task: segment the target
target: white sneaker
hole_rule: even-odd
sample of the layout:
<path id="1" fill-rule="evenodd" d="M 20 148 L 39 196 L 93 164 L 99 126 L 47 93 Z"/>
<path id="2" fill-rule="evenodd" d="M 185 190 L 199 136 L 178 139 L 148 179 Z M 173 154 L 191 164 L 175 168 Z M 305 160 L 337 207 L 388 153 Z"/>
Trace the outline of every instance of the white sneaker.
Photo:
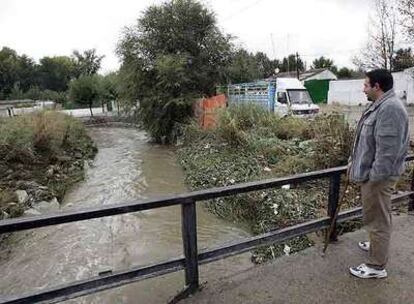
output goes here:
<path id="1" fill-rule="evenodd" d="M 358 247 L 364 251 L 369 251 L 370 246 L 370 242 L 368 241 L 362 241 L 358 242 Z"/>
<path id="2" fill-rule="evenodd" d="M 372 278 L 385 278 L 387 277 L 387 273 L 385 269 L 379 270 L 369 267 L 365 264 L 362 264 L 357 267 L 353 267 L 349 268 L 351 274 L 359 278 L 365 279 Z"/>

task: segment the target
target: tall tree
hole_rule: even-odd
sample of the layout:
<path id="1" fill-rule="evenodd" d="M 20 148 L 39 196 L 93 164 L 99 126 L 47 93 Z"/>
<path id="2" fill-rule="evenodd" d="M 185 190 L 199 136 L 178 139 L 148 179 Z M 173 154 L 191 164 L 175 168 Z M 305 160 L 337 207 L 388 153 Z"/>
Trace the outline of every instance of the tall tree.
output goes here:
<path id="1" fill-rule="evenodd" d="M 0 51 L 0 99 L 8 98 L 12 91 L 22 93 L 31 87 L 37 85 L 36 72 L 36 66 L 34 60 L 25 55 L 19 56 L 15 50 L 4 46 Z"/>
<path id="2" fill-rule="evenodd" d="M 117 73 L 113 72 L 109 74 L 104 76 L 100 76 L 99 87 L 100 92 L 99 92 L 102 108 L 105 103 L 108 105 L 110 102 L 118 99 L 119 78 Z"/>
<path id="3" fill-rule="evenodd" d="M 367 45 L 361 52 L 359 56 L 354 57 L 353 61 L 360 69 L 365 70 L 375 68 L 382 68 L 393 71 L 393 56 L 394 58 L 397 39 L 397 12 L 394 0 L 375 0 L 375 16 L 371 20 L 371 28 L 369 31 L 369 35 Z"/>
<path id="4" fill-rule="evenodd" d="M 5 98 L 10 94 L 15 84 L 18 80 L 18 74 L 17 70 L 18 62 L 18 57 L 17 53 L 13 50 L 4 46 L 0 52 L 0 95 L 0 99 Z"/>
<path id="5" fill-rule="evenodd" d="M 19 86 L 23 91 L 27 91 L 28 90 L 32 87 L 37 86 L 39 83 L 37 72 L 37 66 L 34 60 L 26 55 L 20 55 L 19 62 L 18 72 L 19 76 Z"/>
<path id="6" fill-rule="evenodd" d="M 299 70 L 299 72 L 303 72 L 305 69 L 304 63 L 300 57 L 300 55 L 298 59 L 297 56 L 295 54 L 291 54 L 287 57 L 284 57 L 281 64 L 280 69 L 281 72 L 296 72 L 298 68 Z"/>
<path id="7" fill-rule="evenodd" d="M 275 72 L 275 68 L 279 68 L 280 64 L 279 60 L 275 59 L 276 60 L 270 60 L 265 53 L 261 52 L 257 52 L 255 56 L 255 59 L 258 65 L 259 70 L 261 74 L 261 78 L 266 78 L 272 76 Z"/>
<path id="8" fill-rule="evenodd" d="M 322 57 L 317 58 L 312 62 L 311 69 L 315 69 L 326 68 L 330 69 L 332 72 L 337 73 L 337 68 L 335 65 L 333 60 L 328 58 L 323 57 L 325 56 L 320 56 Z"/>
<path id="9" fill-rule="evenodd" d="M 82 75 L 92 75 L 97 73 L 101 66 L 101 62 L 104 57 L 105 56 L 100 56 L 96 54 L 96 49 L 88 49 L 90 50 L 86 50 L 82 53 L 77 50 L 76 49 L 73 53 L 73 57 L 75 62 L 75 68 L 77 76 L 78 77 Z"/>
<path id="10" fill-rule="evenodd" d="M 396 51 L 395 56 L 393 59 L 393 63 L 394 71 L 397 72 L 414 66 L 414 56 L 412 52 L 411 48 L 401 48 Z"/>
<path id="11" fill-rule="evenodd" d="M 99 99 L 101 90 L 100 79 L 98 75 L 84 75 L 74 80 L 70 83 L 69 91 L 70 99 L 75 102 L 79 104 L 83 104 L 88 105 L 90 110 L 91 116 L 93 116 L 92 107 L 93 103 Z"/>
<path id="12" fill-rule="evenodd" d="M 405 37 L 411 42 L 414 42 L 414 0 L 399 0 L 398 3 L 398 9 L 401 15 L 401 24 L 403 28 Z"/>
<path id="13" fill-rule="evenodd" d="M 260 79 L 264 77 L 264 66 L 260 64 L 265 62 L 258 62 L 257 57 L 243 49 L 235 50 L 231 58 L 231 62 L 228 66 L 227 72 L 228 82 L 231 83 L 238 83 L 249 82 Z M 265 61 L 264 57 L 259 58 Z"/>
<path id="14" fill-rule="evenodd" d="M 348 79 L 352 78 L 352 70 L 346 67 L 342 67 L 344 68 L 339 69 L 337 75 L 339 79 Z"/>
<path id="15" fill-rule="evenodd" d="M 118 47 L 118 53 L 122 61 L 120 76 L 122 80 L 121 90 L 122 100 L 129 100 L 129 105 L 133 106 L 139 101 L 139 107 L 138 114 L 144 126 L 156 141 L 170 141 L 180 124 L 188 120 L 192 112 L 191 108 L 194 97 L 214 94 L 216 85 L 225 80 L 225 67 L 230 58 L 230 37 L 223 35 L 217 26 L 214 14 L 197 1 L 193 0 L 177 0 L 149 7 L 139 19 L 136 26 L 126 28 Z"/>
<path id="16" fill-rule="evenodd" d="M 76 74 L 75 65 L 73 59 L 67 56 L 57 56 L 55 57 L 44 57 L 40 59 L 39 74 L 41 88 L 60 92 L 68 90 L 68 85 L 71 79 L 75 78 Z"/>

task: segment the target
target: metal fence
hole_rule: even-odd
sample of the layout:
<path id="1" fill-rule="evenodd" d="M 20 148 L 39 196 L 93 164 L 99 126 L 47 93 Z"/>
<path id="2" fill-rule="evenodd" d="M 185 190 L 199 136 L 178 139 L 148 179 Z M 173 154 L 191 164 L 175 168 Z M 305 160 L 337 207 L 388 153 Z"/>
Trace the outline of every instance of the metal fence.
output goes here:
<path id="1" fill-rule="evenodd" d="M 11 219 L 0 221 L 0 234 L 66 223 L 86 220 L 177 205 L 181 205 L 182 214 L 181 218 L 182 226 L 183 256 L 171 259 L 163 262 L 142 267 L 135 267 L 122 271 L 112 272 L 106 275 L 98 276 L 83 280 L 22 295 L 10 297 L 0 302 L 4 304 L 27 303 L 54 303 L 94 293 L 141 280 L 163 275 L 169 273 L 184 270 L 186 286 L 182 292 L 174 298 L 173 303 L 196 291 L 199 286 L 199 265 L 203 264 L 245 252 L 264 245 L 279 243 L 329 227 L 338 206 L 341 176 L 346 170 L 346 166 L 334 168 L 280 178 L 275 178 L 223 187 L 214 188 L 158 199 L 152 199 L 74 211 L 70 211 L 27 218 Z M 327 216 L 263 234 L 224 244 L 218 247 L 198 251 L 197 246 L 196 203 L 200 201 L 277 187 L 289 184 L 294 185 L 322 178 L 329 178 L 328 211 Z M 362 209 L 361 207 L 340 212 L 337 218 L 337 224 L 361 217 Z M 393 196 L 393 202 L 409 197 L 413 201 L 413 191 L 408 191 Z M 414 156 L 409 156 L 406 161 L 414 160 Z M 414 181 L 412 178 L 412 190 Z"/>

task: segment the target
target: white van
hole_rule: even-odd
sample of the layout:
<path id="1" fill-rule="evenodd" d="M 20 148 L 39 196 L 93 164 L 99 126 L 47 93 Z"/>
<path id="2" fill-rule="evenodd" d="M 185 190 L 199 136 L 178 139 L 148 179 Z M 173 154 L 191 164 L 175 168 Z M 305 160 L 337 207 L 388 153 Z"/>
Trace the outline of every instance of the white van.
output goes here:
<path id="1" fill-rule="evenodd" d="M 295 116 L 302 116 L 302 117 L 315 115 L 318 114 L 320 109 L 318 105 L 314 104 L 310 95 L 308 91 L 298 79 L 294 78 L 278 78 L 276 81 L 276 93 L 274 107 L 274 112 L 282 116 L 285 116 L 291 114 Z"/>

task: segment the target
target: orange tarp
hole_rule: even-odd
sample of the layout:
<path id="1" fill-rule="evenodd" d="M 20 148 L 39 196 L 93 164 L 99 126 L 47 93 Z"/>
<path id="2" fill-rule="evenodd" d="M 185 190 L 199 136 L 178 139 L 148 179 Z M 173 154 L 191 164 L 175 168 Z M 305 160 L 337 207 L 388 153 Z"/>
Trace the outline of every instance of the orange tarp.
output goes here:
<path id="1" fill-rule="evenodd" d="M 225 94 L 220 95 L 214 96 L 209 98 L 205 98 L 197 101 L 195 104 L 195 108 L 194 110 L 195 116 L 198 120 L 200 126 L 204 129 L 215 128 L 217 120 L 218 110 L 226 107 L 227 101 Z"/>

